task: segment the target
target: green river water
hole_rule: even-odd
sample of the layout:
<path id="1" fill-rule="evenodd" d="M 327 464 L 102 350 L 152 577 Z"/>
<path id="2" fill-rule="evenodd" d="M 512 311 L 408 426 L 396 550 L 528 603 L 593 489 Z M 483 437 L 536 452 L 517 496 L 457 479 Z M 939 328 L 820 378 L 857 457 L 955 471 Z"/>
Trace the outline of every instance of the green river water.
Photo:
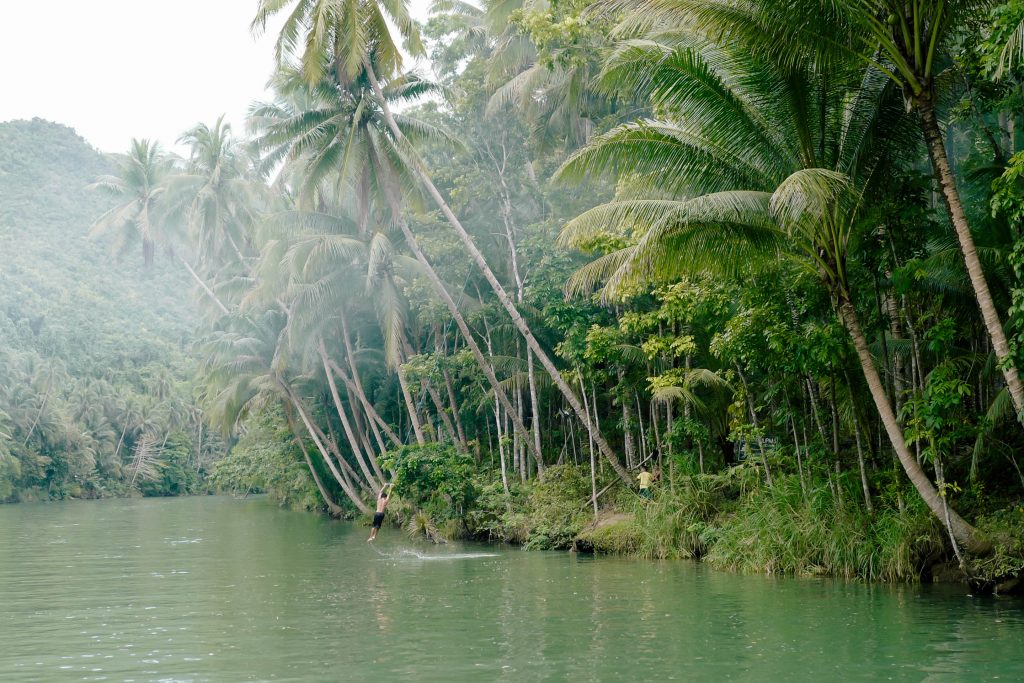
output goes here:
<path id="1" fill-rule="evenodd" d="M 1024 680 L 1024 609 L 1020 601 L 972 597 L 959 587 L 895 586 L 726 574 L 692 562 L 653 562 L 471 544 L 434 547 L 409 541 L 400 531 L 386 527 L 373 547 L 366 543 L 366 527 L 279 509 L 267 499 L 195 498 L 96 501 L 0 506 L 0 681 L 543 681 L 836 681 L 859 680 L 934 681 Z"/>

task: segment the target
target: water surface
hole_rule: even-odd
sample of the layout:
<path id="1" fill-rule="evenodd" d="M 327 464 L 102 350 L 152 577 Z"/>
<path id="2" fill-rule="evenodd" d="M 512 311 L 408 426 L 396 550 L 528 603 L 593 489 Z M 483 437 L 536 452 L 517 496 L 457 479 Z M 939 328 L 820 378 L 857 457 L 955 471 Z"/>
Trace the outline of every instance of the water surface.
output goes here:
<path id="1" fill-rule="evenodd" d="M 688 562 L 652 562 L 469 544 L 438 547 L 410 542 L 397 530 L 385 528 L 373 547 L 365 542 L 368 529 L 314 515 L 280 510 L 267 500 L 215 497 L 77 502 L 0 506 L 0 681 L 361 681 L 365 680 L 462 681 L 833 681 L 860 680 L 939 681 L 1024 680 L 1024 609 L 1019 601 L 971 597 L 958 587 L 897 586 L 731 575 Z"/>

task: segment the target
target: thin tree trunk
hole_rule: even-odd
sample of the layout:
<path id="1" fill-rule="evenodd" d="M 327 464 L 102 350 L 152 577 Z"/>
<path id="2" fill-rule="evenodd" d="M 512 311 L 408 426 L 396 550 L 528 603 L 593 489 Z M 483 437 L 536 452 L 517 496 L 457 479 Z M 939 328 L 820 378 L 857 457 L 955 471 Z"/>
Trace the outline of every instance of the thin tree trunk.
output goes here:
<path id="1" fill-rule="evenodd" d="M 628 398 L 627 390 L 624 387 L 624 374 L 620 368 L 617 374 L 619 382 L 621 394 L 620 398 L 623 424 L 624 448 L 627 469 L 633 470 L 635 463 L 635 446 L 633 437 L 632 426 L 631 403 Z"/>
<path id="2" fill-rule="evenodd" d="M 900 428 L 868 347 L 867 340 L 860 326 L 855 309 L 850 301 L 845 298 L 840 300 L 840 315 L 854 343 L 867 384 L 893 448 L 906 474 L 934 515 L 942 522 L 946 522 L 946 510 L 941 496 L 911 453 Z M 949 509 L 949 529 L 954 536 L 971 554 L 982 554 L 991 550 L 991 544 L 979 537 L 976 530 L 954 511 Z"/>
<path id="3" fill-rule="evenodd" d="M 331 367 L 337 375 L 341 378 L 350 394 L 357 396 L 372 426 L 381 453 L 385 453 L 387 449 L 379 430 L 374 425 L 378 425 L 397 448 L 404 445 L 399 437 L 383 419 L 369 401 L 360 385 L 334 361 L 330 360 Z"/>
<path id="4" fill-rule="evenodd" d="M 428 193 L 459 237 L 517 328 L 578 417 L 593 435 L 602 454 L 626 485 L 631 484 L 628 472 L 623 468 L 616 455 L 602 435 L 595 432 L 589 416 L 575 394 L 562 377 L 560 372 L 537 341 L 528 325 L 505 290 L 496 277 L 472 238 L 452 211 L 417 158 L 413 164 Z M 364 56 L 364 67 L 375 93 L 381 102 L 383 113 L 390 130 L 397 140 L 403 143 L 405 139 L 394 118 L 368 57 Z"/>
<path id="5" fill-rule="evenodd" d="M 383 440 L 376 426 L 378 424 L 397 447 L 401 447 L 404 443 L 383 419 L 379 415 L 370 402 L 365 392 L 355 359 L 353 346 L 351 340 L 346 313 L 343 306 L 339 310 L 339 316 L 342 326 L 342 337 L 346 352 L 346 356 L 351 372 L 351 383 L 355 385 L 357 395 L 365 410 L 371 419 L 371 424 L 382 453 L 386 450 Z M 348 386 L 349 381 L 337 365 L 333 366 Z"/>
<path id="6" fill-rule="evenodd" d="M 595 517 L 598 515 L 598 509 L 596 483 L 595 456 L 593 435 L 591 432 L 589 440 L 590 467 L 592 490 L 592 495 L 591 500 L 593 504 L 593 510 Z M 589 416 L 589 407 L 587 407 L 587 400 L 585 388 L 581 377 L 579 377 L 581 394 Z"/>
<path id="7" fill-rule="evenodd" d="M 336 502 L 326 489 L 309 455 L 303 439 L 300 437 L 295 425 L 291 412 L 291 407 L 285 403 L 286 411 L 286 417 L 294 438 L 302 453 L 311 475 L 320 494 L 326 505 L 330 514 L 335 517 L 341 517 L 344 511 Z"/>
<path id="8" fill-rule="evenodd" d="M 422 266 L 435 291 L 445 303 L 473 356 L 486 378 L 497 400 L 507 413 L 513 416 L 513 425 L 516 430 L 528 434 L 525 426 L 515 412 L 507 394 L 497 379 L 492 365 L 484 356 L 456 303 L 425 255 L 403 216 L 398 216 L 398 223 L 407 244 L 417 260 Z M 538 449 L 533 454 L 539 464 L 539 468 L 543 467 L 543 457 Z M 489 348 L 489 354 L 493 351 Z"/>
<path id="9" fill-rule="evenodd" d="M 337 468 L 311 422 L 301 403 L 291 390 L 282 381 L 277 380 L 279 388 L 283 391 L 297 411 L 310 436 L 335 479 L 349 498 L 358 509 L 365 514 L 370 514 L 371 510 L 362 500 L 342 474 Z"/>
<path id="10" fill-rule="evenodd" d="M 817 400 L 814 391 L 814 383 L 808 373 L 805 378 L 812 411 L 812 416 L 819 433 L 823 447 L 828 443 L 825 434 L 822 422 L 820 418 Z"/>
<path id="11" fill-rule="evenodd" d="M 536 383 L 533 352 L 527 349 L 527 357 L 528 377 L 531 406 L 533 417 L 533 422 L 531 426 L 531 430 L 534 440 L 535 453 L 542 453 L 541 441 L 539 399 Z M 538 478 L 543 478 L 545 466 L 542 459 L 537 459 Z"/>
<path id="12" fill-rule="evenodd" d="M 52 366 L 50 366 L 50 373 L 47 382 L 47 389 L 45 393 L 39 409 L 23 443 L 22 446 L 27 446 L 42 415 L 48 402 L 54 383 Z"/>
<path id="13" fill-rule="evenodd" d="M 219 308 L 225 316 L 230 313 L 228 308 L 224 305 L 212 290 L 193 269 L 183 257 L 178 255 L 179 260 L 207 295 Z"/>
<path id="14" fill-rule="evenodd" d="M 462 422 L 452 380 L 449 372 L 446 368 L 442 370 L 449 402 L 454 424 L 455 425 L 458 437 L 464 451 L 468 452 L 469 449 Z"/>
<path id="15" fill-rule="evenodd" d="M 403 361 L 397 350 L 395 352 L 396 370 L 400 387 L 412 427 L 418 444 L 422 446 L 426 443 L 416 406 L 411 394 L 402 365 Z"/>
<path id="16" fill-rule="evenodd" d="M 348 462 L 340 451 L 333 436 L 333 430 L 328 420 L 328 427 L 332 432 L 332 436 L 326 435 L 311 417 L 311 428 L 315 431 L 321 442 L 325 444 L 329 453 L 333 455 L 334 459 L 341 467 L 341 472 L 349 486 L 354 490 L 357 486 L 363 494 L 369 495 L 373 495 L 373 492 L 369 485 L 365 482 Z"/>
<path id="17" fill-rule="evenodd" d="M 518 462 L 518 470 L 521 482 L 525 484 L 527 477 L 527 459 L 525 453 L 525 448 L 526 444 L 521 442 L 530 440 L 530 435 L 528 432 L 521 434 L 517 430 L 514 435 L 516 457 Z M 523 421 L 523 401 L 521 387 L 516 386 L 515 399 L 516 413 L 521 421 Z"/>
<path id="18" fill-rule="evenodd" d="M 759 424 L 752 396 L 749 386 L 741 369 L 737 361 L 735 366 L 744 388 L 744 392 L 746 396 L 746 400 L 753 426 L 758 433 L 758 443 L 759 449 L 766 472 L 766 480 L 769 486 L 773 485 L 771 472 L 768 460 L 760 430 Z"/>
<path id="19" fill-rule="evenodd" d="M 798 466 L 798 474 L 802 492 L 805 498 L 807 497 L 804 475 L 800 444 L 794 418 L 791 416 L 789 421 L 791 426 L 794 443 L 795 453 Z"/>
<path id="20" fill-rule="evenodd" d="M 330 366 L 324 342 L 321 338 L 318 345 L 318 349 L 334 405 L 354 457 L 364 476 L 366 481 L 376 494 L 380 491 L 381 484 L 370 470 L 370 466 L 367 461 L 375 459 L 372 452 L 363 455 L 361 447 L 355 435 L 340 397 Z"/>
<path id="21" fill-rule="evenodd" d="M 854 430 L 858 455 L 860 475 L 866 509 L 869 515 L 873 515 L 874 511 L 867 477 L 865 461 L 860 434 L 860 428 L 857 420 L 855 416 Z"/>
<path id="22" fill-rule="evenodd" d="M 506 462 L 502 429 L 500 407 L 498 403 L 495 403 L 494 408 L 496 430 L 502 483 L 504 492 L 509 495 L 509 489 L 506 468 Z"/>
<path id="23" fill-rule="evenodd" d="M 959 241 L 967 272 L 986 328 L 1016 410 L 1018 421 L 1024 420 L 1024 389 L 1009 350 L 1008 342 L 983 271 L 947 155 L 942 134 L 932 99 L 923 99 L 918 103 L 925 140 L 937 180 L 940 186 L 949 216 Z"/>
<path id="24" fill-rule="evenodd" d="M 443 360 L 440 364 L 452 418 L 456 431 L 456 435 L 461 446 L 461 450 L 468 453 L 469 451 L 468 443 L 464 432 L 451 376 Z M 443 359 L 447 354 L 447 346 L 441 334 L 440 325 L 435 326 L 435 351 L 440 354 Z"/>

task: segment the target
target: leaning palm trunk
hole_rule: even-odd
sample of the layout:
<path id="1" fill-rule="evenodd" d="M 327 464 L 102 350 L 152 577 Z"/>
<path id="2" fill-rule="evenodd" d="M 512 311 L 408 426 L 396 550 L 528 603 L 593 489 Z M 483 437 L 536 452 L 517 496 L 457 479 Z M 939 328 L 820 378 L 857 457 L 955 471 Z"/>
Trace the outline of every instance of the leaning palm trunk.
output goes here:
<path id="1" fill-rule="evenodd" d="M 984 274 L 945 149 L 944 142 L 932 100 L 918 102 L 924 136 L 934 171 L 941 190 L 950 218 L 959 241 L 967 272 L 979 306 L 981 314 L 1012 399 L 1019 422 L 1024 420 L 1024 389 L 1009 350 L 1007 339 Z"/>
<path id="2" fill-rule="evenodd" d="M 301 437 L 294 422 L 290 405 L 285 403 L 285 412 L 288 424 L 293 436 L 303 455 L 315 484 L 331 515 L 335 517 L 339 517 L 343 514 L 343 510 L 336 502 L 327 490 L 322 481 L 310 457 L 304 441 Z"/>
<path id="3" fill-rule="evenodd" d="M 472 238 L 458 220 L 418 160 L 415 160 L 415 170 L 433 200 L 457 234 L 473 260 L 485 277 L 529 347 L 541 363 L 578 417 L 595 439 L 600 451 L 624 483 L 631 485 L 631 478 L 606 440 L 595 428 L 588 413 L 532 333 L 530 328 L 503 287 L 499 282 Z M 390 130 L 400 143 L 405 139 L 395 120 L 368 58 L 364 56 L 364 67 L 376 95 L 380 100 L 385 119 Z"/>
<path id="4" fill-rule="evenodd" d="M 360 511 L 370 515 L 371 511 L 358 494 L 336 466 L 315 427 L 312 423 L 301 402 L 283 381 L 277 380 L 278 386 L 296 410 L 325 463 L 326 463 L 334 478 L 346 495 Z"/>
<path id="5" fill-rule="evenodd" d="M 460 451 L 465 452 L 462 443 L 458 441 L 456 430 L 451 420 L 440 399 L 440 395 L 429 379 L 424 379 L 421 383 L 422 389 L 427 392 L 434 406 L 439 419 L 455 444 Z M 416 354 L 404 333 L 401 338 L 406 355 L 410 358 Z"/>
<path id="6" fill-rule="evenodd" d="M 185 259 L 179 255 L 178 257 L 180 261 L 197 283 L 212 301 L 216 304 L 223 314 L 228 315 L 230 310 L 223 304 L 213 291 L 195 271 Z"/>
<path id="7" fill-rule="evenodd" d="M 472 353 L 478 365 L 482 370 L 498 401 L 512 419 L 514 428 L 526 438 L 528 434 L 524 424 L 514 409 L 505 391 L 497 379 L 493 368 L 484 356 L 456 303 L 425 255 L 403 216 L 399 215 L 398 220 L 399 226 L 408 245 L 417 260 L 423 267 L 436 293 L 442 298 Z M 530 442 L 531 450 L 538 464 L 538 470 L 543 471 L 543 459 L 540 451 Z"/>
<path id="8" fill-rule="evenodd" d="M 367 461 L 374 458 L 373 453 L 369 452 L 364 455 L 362 449 L 350 423 L 347 413 L 341 401 L 339 392 L 330 366 L 325 344 L 321 338 L 318 346 L 318 350 L 328 383 L 333 402 L 354 457 L 363 475 L 375 493 L 379 492 L 381 485 L 372 472 Z"/>
<path id="9" fill-rule="evenodd" d="M 383 431 L 397 448 L 401 448 L 404 444 L 395 432 L 379 414 L 370 402 L 362 388 L 348 373 L 332 359 L 328 359 L 331 367 L 344 383 L 350 395 L 356 395 L 363 407 L 365 415 L 371 426 L 375 427 L 374 432 L 381 454 L 385 453 L 387 449 L 384 441 L 376 427 Z"/>
<path id="10" fill-rule="evenodd" d="M 396 370 L 401 391 L 417 442 L 421 446 L 426 443 L 425 437 L 420 422 L 416 406 L 410 391 L 403 367 L 403 362 L 401 357 L 396 349 L 395 354 Z"/>
<path id="11" fill-rule="evenodd" d="M 839 314 L 854 343 L 865 378 L 879 414 L 896 454 L 908 477 L 933 514 L 948 527 L 950 533 L 970 554 L 979 555 L 988 552 L 992 544 L 979 537 L 978 531 L 944 503 L 944 496 L 938 492 L 910 451 L 876 367 L 854 308 L 849 298 L 840 298 Z"/>
<path id="12" fill-rule="evenodd" d="M 340 310 L 340 319 L 342 326 L 342 335 L 346 351 L 346 356 L 351 372 L 351 382 L 347 379 L 344 372 L 332 361 L 332 365 L 343 379 L 351 393 L 354 384 L 355 392 L 363 406 L 364 410 L 369 417 L 370 424 L 382 453 L 386 450 L 378 425 L 392 441 L 396 447 L 401 447 L 403 443 L 391 428 L 379 415 L 370 402 L 364 391 L 357 365 L 348 327 L 347 319 L 343 306 Z"/>

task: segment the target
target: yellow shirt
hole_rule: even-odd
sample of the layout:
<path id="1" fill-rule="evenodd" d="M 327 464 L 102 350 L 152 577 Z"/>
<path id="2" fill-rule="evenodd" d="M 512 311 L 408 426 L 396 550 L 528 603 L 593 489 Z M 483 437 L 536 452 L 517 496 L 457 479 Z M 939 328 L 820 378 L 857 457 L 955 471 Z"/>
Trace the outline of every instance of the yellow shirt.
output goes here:
<path id="1" fill-rule="evenodd" d="M 652 477 L 651 473 L 647 472 L 642 472 L 636 477 L 639 481 L 639 488 L 644 489 L 649 488 L 651 483 Z"/>

